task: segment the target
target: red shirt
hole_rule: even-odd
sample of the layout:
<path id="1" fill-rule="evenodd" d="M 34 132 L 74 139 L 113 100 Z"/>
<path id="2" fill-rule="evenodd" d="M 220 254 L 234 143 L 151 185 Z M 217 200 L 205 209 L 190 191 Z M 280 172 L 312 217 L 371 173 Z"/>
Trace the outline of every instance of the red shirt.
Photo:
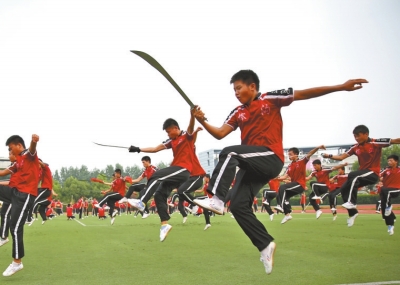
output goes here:
<path id="1" fill-rule="evenodd" d="M 280 185 L 280 181 L 277 179 L 271 179 L 268 183 L 271 191 L 272 190 L 278 192 L 279 190 Z"/>
<path id="2" fill-rule="evenodd" d="M 79 209 L 82 208 L 83 204 L 83 200 L 81 199 L 79 199 L 76 204 L 78 204 L 75 206 Z"/>
<path id="3" fill-rule="evenodd" d="M 62 203 L 60 202 L 56 202 L 55 205 L 56 208 L 61 208 L 62 207 Z"/>
<path id="4" fill-rule="evenodd" d="M 30 194 L 31 195 L 37 196 L 38 192 L 37 188 L 39 181 L 39 164 L 37 155 L 37 151 L 33 154 L 30 153 L 29 150 L 24 150 L 21 154 L 16 157 L 16 162 L 8 168 L 12 172 L 11 178 L 15 172 L 19 174 L 13 178 L 13 184 L 12 182 L 13 187 L 18 189 L 18 191 Z"/>
<path id="5" fill-rule="evenodd" d="M 192 159 L 193 155 L 192 154 L 194 146 L 193 143 L 193 136 L 186 132 L 182 131 L 180 135 L 175 139 L 169 139 L 163 143 L 167 149 L 172 148 L 174 158 L 170 166 L 177 166 L 187 169 L 191 174 L 192 170 Z"/>
<path id="6" fill-rule="evenodd" d="M 279 90 L 257 95 L 257 98 L 250 103 L 250 105 L 242 105 L 235 108 L 229 115 L 224 123 L 230 126 L 235 130 L 239 127 L 241 131 L 241 145 L 263 146 L 267 147 L 272 151 L 284 162 L 283 139 L 282 132 L 283 124 L 281 114 L 281 107 L 290 105 L 294 99 L 292 87 L 287 90 Z"/>
<path id="7" fill-rule="evenodd" d="M 358 157 L 359 165 L 360 165 L 359 170 L 367 169 L 372 171 L 379 176 L 380 170 L 380 161 L 382 148 L 390 146 L 390 139 L 373 139 L 369 138 L 368 141 L 363 144 L 357 144 L 350 148 L 347 152 L 348 155 L 355 155 Z"/>
<path id="8" fill-rule="evenodd" d="M 292 161 L 288 166 L 286 173 L 290 176 L 291 180 L 291 182 L 296 182 L 300 184 L 304 189 L 306 184 L 305 178 L 306 176 L 306 165 L 309 160 L 306 156 L 301 159 L 296 160 L 298 161 Z"/>
<path id="9" fill-rule="evenodd" d="M 150 207 L 155 207 L 156 205 L 154 200 L 152 200 L 150 204 Z"/>
<path id="10" fill-rule="evenodd" d="M 67 209 L 67 217 L 71 217 L 73 214 L 73 208 L 71 207 L 67 207 L 66 211 Z"/>
<path id="11" fill-rule="evenodd" d="M 253 204 L 258 204 L 258 200 L 257 197 L 254 197 L 253 202 Z"/>
<path id="12" fill-rule="evenodd" d="M 348 174 L 340 175 L 338 174 L 334 176 L 333 179 L 336 180 L 336 185 L 335 183 L 336 188 L 338 188 L 342 187 L 342 185 L 346 182 L 348 178 Z"/>
<path id="13" fill-rule="evenodd" d="M 322 169 L 319 171 L 315 171 L 317 170 L 312 171 L 311 176 L 316 177 L 318 183 L 325 184 L 326 184 L 329 188 L 330 184 L 329 178 L 330 180 L 329 173 L 333 172 L 332 171 L 332 169 Z"/>
<path id="14" fill-rule="evenodd" d="M 46 164 L 42 169 L 41 186 L 41 188 L 46 188 L 51 190 L 53 185 L 53 183 L 52 174 L 50 169 Z"/>
<path id="15" fill-rule="evenodd" d="M 46 217 L 49 217 L 52 213 L 52 209 L 51 208 L 47 208 L 46 211 Z"/>
<path id="16" fill-rule="evenodd" d="M 104 208 L 99 208 L 98 211 L 98 216 L 100 217 L 104 217 L 105 216 L 104 213 L 104 211 L 105 213 Z"/>
<path id="17" fill-rule="evenodd" d="M 145 169 L 141 175 L 142 178 L 147 178 L 148 181 L 154 173 L 155 172 L 158 170 L 157 167 L 153 166 L 154 165 L 149 165 L 149 166 L 145 168 Z"/>
<path id="18" fill-rule="evenodd" d="M 205 171 L 202 167 L 195 152 L 195 146 L 192 153 L 192 167 L 191 176 L 205 176 Z"/>
<path id="19" fill-rule="evenodd" d="M 115 179 L 112 183 L 112 188 L 113 192 L 117 192 L 118 193 L 122 196 L 126 195 L 125 194 L 125 181 L 121 178 L 117 178 L 119 179 Z"/>
<path id="20" fill-rule="evenodd" d="M 382 182 L 384 187 L 400 189 L 400 168 L 398 167 L 394 169 L 390 168 L 385 169 L 381 174 L 381 178 L 382 176 L 383 178 Z"/>
<path id="21" fill-rule="evenodd" d="M 209 183 L 205 183 L 203 187 L 203 191 L 204 195 L 209 196 L 207 197 L 212 198 L 213 194 L 212 196 L 207 190 L 208 186 Z"/>

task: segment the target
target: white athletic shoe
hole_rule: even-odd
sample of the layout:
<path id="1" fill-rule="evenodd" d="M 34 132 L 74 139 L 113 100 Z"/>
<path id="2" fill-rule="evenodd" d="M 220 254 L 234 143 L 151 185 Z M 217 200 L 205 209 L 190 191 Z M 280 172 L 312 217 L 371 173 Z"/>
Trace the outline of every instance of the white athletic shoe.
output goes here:
<path id="1" fill-rule="evenodd" d="M 32 219 L 29 223 L 28 221 L 28 226 L 31 226 L 35 220 L 36 219 Z"/>
<path id="2" fill-rule="evenodd" d="M 183 224 L 186 223 L 187 219 L 187 217 L 183 217 L 183 221 L 182 222 Z"/>
<path id="3" fill-rule="evenodd" d="M 94 207 L 96 208 L 100 208 L 102 207 L 98 204 L 95 204 Z"/>
<path id="4" fill-rule="evenodd" d="M 23 269 L 23 265 L 22 263 L 18 263 L 12 262 L 3 273 L 3 276 L 10 276 Z"/>
<path id="5" fill-rule="evenodd" d="M 223 215 L 224 211 L 224 202 L 221 200 L 215 195 L 212 198 L 208 199 L 193 199 L 195 200 L 193 202 L 197 205 L 203 208 L 213 212 L 220 215 Z"/>
<path id="6" fill-rule="evenodd" d="M 334 222 L 337 218 L 337 215 L 333 215 L 333 220 Z"/>
<path id="7" fill-rule="evenodd" d="M 115 217 L 112 217 L 110 223 L 111 221 L 111 225 L 113 225 L 115 221 Z"/>
<path id="8" fill-rule="evenodd" d="M 273 221 L 274 217 L 274 214 L 270 214 L 272 215 L 269 215 L 270 221 Z"/>
<path id="9" fill-rule="evenodd" d="M 198 210 L 198 206 L 196 204 L 194 207 L 193 205 L 192 212 L 194 214 L 196 214 Z"/>
<path id="10" fill-rule="evenodd" d="M 319 219 L 323 212 L 321 210 L 317 210 L 319 211 L 316 211 L 316 219 Z"/>
<path id="11" fill-rule="evenodd" d="M 8 242 L 9 242 L 9 239 L 7 238 L 4 239 L 0 238 L 0 246 L 2 246 Z"/>
<path id="12" fill-rule="evenodd" d="M 337 209 L 333 207 L 329 210 L 331 210 L 333 212 L 337 211 Z"/>
<path id="13" fill-rule="evenodd" d="M 44 225 L 46 221 L 45 219 L 44 222 L 43 220 L 41 224 Z"/>
<path id="14" fill-rule="evenodd" d="M 114 210 L 114 211 L 112 214 L 113 219 L 118 213 L 118 210 Z"/>
<path id="15" fill-rule="evenodd" d="M 162 225 L 160 231 L 160 241 L 163 242 L 172 228 L 172 226 L 168 224 L 164 224 L 166 225 Z"/>
<path id="16" fill-rule="evenodd" d="M 394 226 L 390 226 L 388 227 L 389 229 L 388 228 L 389 235 L 393 235 L 394 233 Z"/>
<path id="17" fill-rule="evenodd" d="M 235 218 L 234 215 L 231 215 L 231 218 Z"/>
<path id="18" fill-rule="evenodd" d="M 347 219 L 347 223 L 348 227 L 352 227 L 354 224 L 355 220 L 358 215 L 358 214 L 357 212 L 354 216 L 350 217 Z"/>
<path id="19" fill-rule="evenodd" d="M 145 219 L 149 217 L 150 215 L 150 213 L 143 212 L 142 217 L 142 219 Z"/>
<path id="20" fill-rule="evenodd" d="M 192 209 L 188 208 L 190 207 L 185 207 L 186 210 L 190 213 L 192 213 Z"/>
<path id="21" fill-rule="evenodd" d="M 261 202 L 264 203 L 262 204 L 269 205 L 268 201 Z"/>
<path id="22" fill-rule="evenodd" d="M 354 204 L 350 202 L 345 202 L 347 203 L 342 204 L 342 208 L 343 207 L 347 209 L 356 209 L 356 205 L 354 205 Z"/>
<path id="23" fill-rule="evenodd" d="M 323 199 L 319 196 L 313 196 L 312 199 L 314 200 L 318 200 L 318 199 L 322 200 Z"/>
<path id="24" fill-rule="evenodd" d="M 284 211 L 280 205 L 278 205 L 273 208 L 282 212 L 284 212 Z"/>
<path id="25" fill-rule="evenodd" d="M 386 216 L 390 216 L 390 215 L 392 211 L 392 206 L 388 207 L 386 207 L 385 210 L 384 215 Z"/>
<path id="26" fill-rule="evenodd" d="M 291 220 L 292 218 L 292 216 L 290 215 L 285 215 L 281 222 L 281 224 L 283 224 Z"/>
<path id="27" fill-rule="evenodd" d="M 205 229 L 204 227 L 204 231 L 211 227 L 211 224 L 206 224 Z"/>
<path id="28" fill-rule="evenodd" d="M 133 207 L 137 209 L 142 212 L 144 211 L 145 207 L 144 203 L 139 199 L 128 199 L 128 203 Z"/>
<path id="29" fill-rule="evenodd" d="M 270 242 L 270 243 L 265 249 L 261 251 L 260 261 L 263 262 L 265 269 L 265 270 L 267 274 L 271 274 L 273 267 L 273 259 L 276 247 L 276 245 L 274 242 Z"/>
<path id="30" fill-rule="evenodd" d="M 119 199 L 119 203 L 124 203 L 128 202 L 128 198 L 124 197 L 120 200 Z"/>

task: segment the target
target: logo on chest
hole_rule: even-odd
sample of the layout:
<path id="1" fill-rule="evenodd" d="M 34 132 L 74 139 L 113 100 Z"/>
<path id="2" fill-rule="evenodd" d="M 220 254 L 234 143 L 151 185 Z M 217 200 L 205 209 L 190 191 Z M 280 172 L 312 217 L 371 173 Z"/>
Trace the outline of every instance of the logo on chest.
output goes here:
<path id="1" fill-rule="evenodd" d="M 269 108 L 268 104 L 263 104 L 261 107 L 261 115 L 264 115 L 262 116 L 270 114 L 270 106 Z"/>

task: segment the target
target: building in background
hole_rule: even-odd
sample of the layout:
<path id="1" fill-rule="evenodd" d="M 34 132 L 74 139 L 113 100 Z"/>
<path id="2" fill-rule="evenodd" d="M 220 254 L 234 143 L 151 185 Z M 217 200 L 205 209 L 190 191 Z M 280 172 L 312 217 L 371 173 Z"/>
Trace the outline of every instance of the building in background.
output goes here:
<path id="1" fill-rule="evenodd" d="M 201 152 L 199 152 L 198 157 L 201 165 L 205 171 L 206 173 L 211 175 L 213 171 L 219 160 L 219 155 L 222 150 L 220 149 L 212 149 Z"/>

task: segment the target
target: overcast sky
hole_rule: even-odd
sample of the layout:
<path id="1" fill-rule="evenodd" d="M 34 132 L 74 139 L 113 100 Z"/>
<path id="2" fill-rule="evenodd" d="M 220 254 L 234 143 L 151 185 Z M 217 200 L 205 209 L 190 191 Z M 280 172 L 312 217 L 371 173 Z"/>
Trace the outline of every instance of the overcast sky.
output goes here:
<path id="1" fill-rule="evenodd" d="M 229 81 L 232 75 L 242 69 L 252 69 L 260 76 L 262 92 L 289 87 L 300 89 L 324 85 L 335 85 L 352 78 L 365 78 L 370 81 L 360 91 L 335 93 L 322 98 L 294 103 L 282 110 L 284 125 L 284 147 L 354 143 L 352 129 L 359 124 L 366 124 L 370 129 L 371 137 L 400 137 L 399 122 L 400 95 L 396 87 L 399 82 L 400 62 L 398 52 L 400 44 L 400 1 L 343 1 L 235 1 L 108 1 L 92 0 L 45 1 L 1 0 L 0 5 L 0 94 L 1 98 L 0 157 L 8 157 L 5 139 L 14 134 L 22 135 L 28 145 L 33 132 L 39 135 L 38 155 L 55 170 L 64 166 L 102 168 L 109 164 L 120 163 L 124 166 L 139 165 L 142 154 L 130 154 L 125 150 L 96 146 L 92 142 L 125 146 L 134 145 L 141 147 L 157 146 L 168 137 L 161 127 L 165 119 L 172 117 L 178 121 L 182 129 L 186 129 L 189 119 L 189 107 L 176 91 L 159 73 L 129 50 L 140 50 L 148 53 L 161 63 L 194 103 L 201 106 L 211 124 L 220 126 L 233 108 L 239 105 Z M 198 135 L 197 152 L 241 143 L 239 130 L 219 142 L 204 131 Z M 172 150 L 151 154 L 154 163 L 172 161 Z"/>

